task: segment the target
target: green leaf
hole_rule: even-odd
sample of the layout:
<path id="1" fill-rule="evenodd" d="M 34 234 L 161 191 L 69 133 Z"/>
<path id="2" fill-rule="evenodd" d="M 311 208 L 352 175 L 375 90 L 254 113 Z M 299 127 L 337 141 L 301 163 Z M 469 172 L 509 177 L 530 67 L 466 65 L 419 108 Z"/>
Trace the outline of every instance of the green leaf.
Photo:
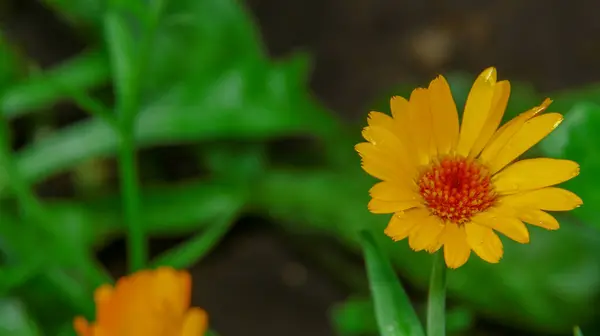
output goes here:
<path id="1" fill-rule="evenodd" d="M 360 239 L 364 254 L 368 277 L 375 308 L 375 312 L 380 334 L 384 336 L 419 335 L 424 335 L 423 330 L 418 318 L 387 257 L 380 251 L 369 232 L 363 231 L 360 234 Z"/>
<path id="2" fill-rule="evenodd" d="M 106 3 L 109 1 L 89 0 L 43 0 L 47 5 L 57 10 L 65 18 L 73 23 L 77 24 L 90 25 L 95 26 L 96 29 L 99 29 L 101 18 L 106 9 Z"/>
<path id="3" fill-rule="evenodd" d="M 33 310 L 41 324 L 50 328 L 48 332 L 59 328 L 76 314 L 84 312 L 87 316 L 90 309 L 80 303 L 91 304 L 92 292 L 95 286 L 82 275 L 82 271 L 72 267 L 68 273 L 56 267 L 57 260 L 53 253 L 54 249 L 43 239 L 35 239 L 39 236 L 26 230 L 27 226 L 19 225 L 6 209 L 2 209 L 3 216 L 0 222 L 0 250 L 8 256 L 9 266 L 32 265 L 33 270 L 14 268 L 24 274 L 13 273 L 12 268 L 7 268 L 2 274 L 12 278 L 1 277 L 0 285 L 10 284 L 10 289 L 24 299 Z M 218 227 L 216 221 L 231 217 L 236 209 L 240 209 L 244 206 L 247 193 L 246 187 L 241 188 L 237 185 L 219 181 L 202 181 L 196 184 L 190 183 L 178 186 L 156 186 L 145 190 L 142 201 L 143 211 L 143 222 L 149 234 L 167 236 L 178 236 L 201 230 L 212 230 L 212 237 L 216 237 L 220 230 L 226 229 L 228 223 L 224 222 Z M 125 226 L 122 222 L 120 198 L 114 195 L 109 197 L 82 202 L 66 201 L 52 201 L 45 205 L 56 219 L 56 229 L 64 232 L 65 242 L 76 241 L 87 247 L 103 245 L 111 238 L 124 233 Z M 173 264 L 184 265 L 194 258 L 188 258 L 189 247 L 184 247 L 182 254 L 174 253 Z M 201 244 L 192 245 L 194 256 L 207 252 L 211 244 L 204 244 L 212 238 L 207 235 Z M 36 269 L 32 264 L 36 259 L 41 267 Z M 10 281 L 16 276 L 18 281 Z M 41 254 L 35 251 L 47 251 Z M 55 310 L 58 305 L 61 309 Z"/>
<path id="4" fill-rule="evenodd" d="M 144 189 L 142 195 L 142 221 L 149 234 L 167 236 L 175 236 L 189 233 L 208 226 L 214 219 L 230 215 L 232 210 L 241 208 L 245 204 L 247 189 L 224 181 L 212 181 L 206 180 L 199 183 L 192 183 L 176 186 L 155 186 Z M 118 196 L 111 196 L 88 201 L 83 204 L 76 202 L 56 202 L 51 205 L 55 212 L 67 216 L 74 211 L 82 213 L 79 225 L 94 228 L 88 232 L 87 242 L 100 242 L 108 236 L 112 236 L 123 233 L 124 225 L 122 221 L 120 200 Z"/>
<path id="5" fill-rule="evenodd" d="M 219 335 L 215 330 L 209 329 L 205 334 L 205 336 L 219 336 Z"/>
<path id="6" fill-rule="evenodd" d="M 65 325 L 60 329 L 59 330 L 57 336 L 78 336 L 75 332 L 72 321 L 67 322 L 69 323 L 65 323 Z"/>
<path id="7" fill-rule="evenodd" d="M 578 326 L 577 326 L 573 328 L 573 332 L 574 336 L 583 336 L 583 334 L 581 330 Z"/>
<path id="8" fill-rule="evenodd" d="M 377 321 L 375 317 L 373 303 L 371 300 L 359 299 L 349 299 L 344 302 L 333 307 L 331 311 L 331 318 L 334 326 L 338 334 L 343 336 L 350 335 L 355 335 L 376 334 L 378 329 Z"/>
<path id="9" fill-rule="evenodd" d="M 581 197 L 584 203 L 581 207 L 573 211 L 575 215 L 592 225 L 600 229 L 600 217 L 597 210 L 600 206 L 600 195 L 596 187 L 600 181 L 598 174 L 600 170 L 600 135 L 597 131 L 600 127 L 600 105 L 588 102 L 581 102 L 568 111 L 562 124 L 542 142 L 540 146 L 543 152 L 549 157 L 573 160 L 580 164 L 580 175 L 563 184 L 565 188 L 574 192 Z"/>
<path id="10" fill-rule="evenodd" d="M 214 220 L 211 224 L 206 226 L 206 229 L 165 253 L 151 263 L 155 266 L 168 266 L 180 269 L 185 268 L 189 268 L 198 262 L 216 246 L 230 229 L 234 221 L 235 215 L 241 209 L 231 209 L 231 214 Z"/>
<path id="11" fill-rule="evenodd" d="M 0 97 L 0 111 L 8 117 L 13 118 L 53 104 L 65 97 L 72 90 L 86 91 L 100 86 L 108 82 L 110 72 L 106 55 L 98 51 L 88 51 L 45 72 L 32 75 L 17 82 L 8 88 Z"/>
<path id="12" fill-rule="evenodd" d="M 44 333 L 48 335 L 56 335 L 65 323 L 72 323 L 73 317 L 79 314 L 84 315 L 88 318 L 92 318 L 94 313 L 93 294 L 93 289 L 80 277 L 56 268 L 47 268 L 44 273 L 28 281 L 15 290 L 13 293 L 23 300 L 30 309 L 31 314 L 40 325 L 44 327 Z"/>
<path id="13" fill-rule="evenodd" d="M 42 335 L 39 328 L 28 313 L 25 306 L 22 302 L 15 298 L 3 297 L 5 298 L 0 298 L 0 335 L 23 336 L 33 336 Z"/>
<path id="14" fill-rule="evenodd" d="M 20 74 L 20 70 L 22 70 L 23 65 L 14 50 L 9 43 L 0 32 L 0 92 L 4 91 L 6 86 L 15 80 Z"/>
<path id="15" fill-rule="evenodd" d="M 360 335 L 374 335 L 378 333 L 378 327 L 374 312 L 373 301 L 369 299 L 351 298 L 340 304 L 336 304 L 331 311 L 331 319 L 334 327 L 338 334 L 343 336 Z M 446 317 L 446 328 L 449 333 L 465 333 L 474 325 L 474 312 L 463 306 L 455 306 L 448 309 Z"/>
<path id="16" fill-rule="evenodd" d="M 160 22 L 149 66 L 150 71 L 144 74 L 143 106 L 136 124 L 136 140 L 139 147 L 216 139 L 266 139 L 289 134 L 313 134 L 331 138 L 341 127 L 334 118 L 315 105 L 306 92 L 307 59 L 301 56 L 273 64 L 263 55 L 251 21 L 235 1 L 230 0 L 188 1 L 170 1 Z M 78 123 L 49 136 L 25 148 L 17 154 L 19 167 L 28 181 L 35 182 L 94 157 L 106 157 L 114 154 L 117 147 L 117 139 L 108 125 L 101 120 L 94 119 Z M 185 54 L 173 45 L 174 41 L 187 47 Z"/>

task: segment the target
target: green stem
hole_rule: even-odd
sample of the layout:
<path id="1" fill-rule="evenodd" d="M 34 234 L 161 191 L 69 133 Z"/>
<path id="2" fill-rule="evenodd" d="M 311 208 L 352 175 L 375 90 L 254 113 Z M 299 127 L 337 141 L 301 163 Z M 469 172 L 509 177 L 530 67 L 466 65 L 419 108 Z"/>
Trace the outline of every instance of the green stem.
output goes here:
<path id="1" fill-rule="evenodd" d="M 128 246 L 129 268 L 133 273 L 145 267 L 147 257 L 147 244 L 141 219 L 140 194 L 135 155 L 135 128 L 140 102 L 140 77 L 141 73 L 140 64 L 144 56 L 136 53 L 134 47 L 136 43 L 124 19 L 115 8 L 106 14 L 104 19 L 105 29 L 105 38 L 107 42 L 113 73 L 116 96 L 116 109 L 118 113 L 118 130 L 120 143 L 119 150 L 119 169 L 125 221 L 128 228 Z"/>
<path id="2" fill-rule="evenodd" d="M 116 0 L 111 2 L 111 9 L 105 16 L 104 20 L 105 28 L 104 32 L 108 47 L 114 76 L 114 82 L 119 125 L 120 146 L 119 153 L 119 166 L 125 219 L 129 228 L 128 241 L 128 252 L 130 270 L 134 272 L 145 267 L 147 260 L 147 243 L 141 218 L 140 193 L 135 156 L 135 129 L 140 103 L 143 80 L 142 76 L 147 65 L 152 45 L 154 41 L 156 28 L 163 8 L 163 0 L 158 0 L 153 2 L 149 11 L 150 15 L 146 31 L 141 37 L 141 43 L 138 43 L 126 21 L 119 13 L 119 4 Z"/>
<path id="3" fill-rule="evenodd" d="M 446 267 L 444 259 L 443 252 L 439 251 L 434 256 L 434 257 L 430 281 L 427 314 L 427 336 L 444 336 L 446 332 L 445 313 L 446 287 Z"/>
<path id="4" fill-rule="evenodd" d="M 124 216 L 128 225 L 129 233 L 127 237 L 128 241 L 128 252 L 130 269 L 134 272 L 141 269 L 146 265 L 147 259 L 147 243 L 143 226 L 141 219 L 141 211 L 140 192 L 135 154 L 135 145 L 132 133 L 123 132 L 121 135 L 121 143 L 119 157 L 119 168 L 121 180 L 122 194 L 124 205 Z"/>

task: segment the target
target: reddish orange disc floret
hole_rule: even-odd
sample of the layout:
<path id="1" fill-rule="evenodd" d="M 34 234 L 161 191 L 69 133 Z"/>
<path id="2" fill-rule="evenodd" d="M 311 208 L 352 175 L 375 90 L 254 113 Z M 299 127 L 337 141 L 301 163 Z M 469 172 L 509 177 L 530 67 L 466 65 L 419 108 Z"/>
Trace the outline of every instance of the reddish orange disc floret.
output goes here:
<path id="1" fill-rule="evenodd" d="M 417 182 L 420 193 L 431 212 L 443 220 L 459 224 L 465 223 L 474 215 L 485 210 L 494 204 L 496 197 L 491 181 L 489 170 L 483 165 L 473 160 L 462 157 L 446 157 L 437 162 L 431 164 L 420 176 Z"/>

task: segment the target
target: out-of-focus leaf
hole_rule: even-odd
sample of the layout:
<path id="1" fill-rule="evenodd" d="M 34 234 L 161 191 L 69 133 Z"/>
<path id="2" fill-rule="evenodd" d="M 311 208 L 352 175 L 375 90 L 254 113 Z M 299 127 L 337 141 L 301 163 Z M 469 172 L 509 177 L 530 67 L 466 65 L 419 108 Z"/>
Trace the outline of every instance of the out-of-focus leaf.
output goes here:
<path id="1" fill-rule="evenodd" d="M 222 181 L 211 181 L 207 180 L 196 183 L 189 183 L 178 186 L 158 186 L 144 189 L 142 195 L 142 221 L 149 235 L 176 236 L 190 233 L 209 226 L 212 220 L 230 215 L 232 209 L 238 209 L 243 206 L 248 194 L 247 187 Z M 64 232 L 68 232 L 88 246 L 94 245 L 98 246 L 104 244 L 107 239 L 124 233 L 125 227 L 122 222 L 121 205 L 120 198 L 116 195 L 88 201 L 84 203 L 68 201 L 52 202 L 47 205 L 52 212 L 56 219 L 56 225 Z"/>
<path id="2" fill-rule="evenodd" d="M 323 133 L 332 128 L 326 117 L 318 118 L 298 110 L 287 110 L 284 106 L 291 102 L 289 97 L 281 96 L 277 98 L 270 95 L 268 91 L 263 91 L 265 100 L 251 101 L 239 101 L 232 106 L 234 95 L 239 99 L 243 89 L 240 85 L 243 75 L 234 70 L 227 78 L 222 78 L 219 84 L 203 97 L 199 96 L 192 97 L 197 101 L 186 107 L 177 105 L 189 95 L 183 91 L 174 91 L 166 101 L 143 111 L 137 122 L 136 135 L 139 146 L 148 146 L 161 143 L 177 143 L 213 139 L 264 139 L 294 133 L 298 134 L 312 132 Z M 37 181 L 94 157 L 105 157 L 115 153 L 117 146 L 117 140 L 111 127 L 99 119 L 95 119 L 78 123 L 29 146 L 17 154 L 17 163 L 23 175 L 31 182 Z M 295 66 L 291 63 L 282 68 L 278 67 L 260 76 L 266 81 L 295 72 L 290 72 Z M 307 111 L 315 109 L 299 100 L 297 107 L 306 107 Z"/>
<path id="3" fill-rule="evenodd" d="M 75 332 L 72 321 L 67 322 L 69 323 L 65 323 L 65 324 L 58 332 L 58 336 L 77 336 L 77 334 Z"/>
<path id="4" fill-rule="evenodd" d="M 562 124 L 541 143 L 541 148 L 546 155 L 550 157 L 573 160 L 580 164 L 580 175 L 564 184 L 564 187 L 578 194 L 584 200 L 584 205 L 577 209 L 573 213 L 591 225 L 600 228 L 600 216 L 597 209 L 600 208 L 600 194 L 597 189 L 600 178 L 598 174 L 600 170 L 600 134 L 598 130 L 600 126 L 600 105 L 587 102 L 583 102 L 574 106 L 566 115 Z"/>
<path id="5" fill-rule="evenodd" d="M 40 325 L 44 327 L 44 333 L 48 335 L 56 335 L 65 323 L 72 322 L 73 317 L 78 314 L 82 314 L 89 318 L 93 316 L 94 311 L 93 302 L 93 294 L 92 290 L 84 280 L 74 275 L 55 268 L 46 268 L 42 274 L 28 281 L 14 291 L 14 294 L 19 296 L 26 304 L 30 309 L 31 314 Z"/>
<path id="6" fill-rule="evenodd" d="M 0 297 L 6 296 L 10 291 L 36 276 L 43 268 L 43 261 L 42 257 L 37 259 L 30 260 L 12 266 L 1 269 L 0 274 Z M 1 250 L 6 254 L 6 249 L 4 246 Z"/>
<path id="7" fill-rule="evenodd" d="M 340 304 L 335 305 L 331 311 L 331 315 L 332 323 L 339 335 L 343 336 L 364 335 L 378 335 L 377 323 L 375 319 L 373 304 L 371 300 L 363 299 L 351 298 Z M 449 333 L 460 333 L 468 331 L 473 326 L 474 320 L 474 316 L 473 311 L 463 306 L 457 306 L 448 309 L 446 317 L 446 328 Z"/>
<path id="8" fill-rule="evenodd" d="M 0 97 L 0 110 L 8 117 L 16 117 L 54 103 L 65 97 L 68 92 L 73 89 L 82 90 L 92 89 L 107 83 L 110 73 L 107 59 L 105 54 L 98 51 L 88 51 L 56 67 L 41 73 L 23 79 L 8 88 Z"/>
<path id="9" fill-rule="evenodd" d="M 562 228 L 555 232 L 531 227 L 531 244 L 522 245 L 505 239 L 504 259 L 498 264 L 488 264 L 473 256 L 466 265 L 448 274 L 448 294 L 450 298 L 459 298 L 471 308 L 482 312 L 491 319 L 545 332 L 567 332 L 576 323 L 584 322 L 594 315 L 589 308 L 598 302 L 600 291 L 600 269 L 596 256 L 600 255 L 600 233 L 590 228 L 575 225 L 566 219 L 561 219 Z M 372 229 L 379 233 L 374 236 L 406 278 L 416 285 L 422 287 L 426 284 L 429 273 L 430 254 L 412 252 L 405 241 L 394 243 L 382 233 L 390 216 L 370 214 L 366 207 L 368 200 L 368 190 L 374 181 L 356 168 L 356 173 L 346 172 L 272 172 L 266 176 L 261 189 L 253 194 L 256 207 L 274 217 L 277 223 L 310 225 L 311 230 L 320 229 L 357 248 L 357 242 L 353 232 L 361 227 Z M 559 297 L 561 304 L 556 304 Z"/>
<path id="10" fill-rule="evenodd" d="M 0 335 L 21 336 L 33 336 L 42 335 L 39 328 L 31 317 L 30 317 L 24 304 L 16 298 L 5 297 L 0 299 Z"/>
<path id="11" fill-rule="evenodd" d="M 211 170 L 211 175 L 216 176 L 220 179 L 227 179 L 245 184 L 254 180 L 264 171 L 267 159 L 266 146 L 264 143 L 249 142 L 228 142 L 211 144 L 199 150 L 200 161 Z"/>
<path id="12" fill-rule="evenodd" d="M 65 18 L 75 24 L 89 26 L 93 26 L 98 29 L 108 1 L 92 0 L 43 0 L 46 4 L 53 8 Z"/>
<path id="13" fill-rule="evenodd" d="M 446 328 L 449 333 L 465 333 L 473 327 L 475 320 L 474 314 L 473 310 L 463 306 L 457 306 L 448 309 L 446 316 Z"/>
<path id="14" fill-rule="evenodd" d="M 407 295 L 393 270 L 388 257 L 381 252 L 371 234 L 367 231 L 361 231 L 359 239 L 363 250 L 366 266 L 366 272 L 369 280 L 369 284 L 374 304 L 374 310 L 379 329 L 380 334 L 385 336 L 424 335 L 423 329 Z"/>
<path id="15" fill-rule="evenodd" d="M 600 84 L 592 84 L 577 88 L 573 88 L 550 94 L 547 96 L 555 100 L 551 106 L 550 110 L 565 113 L 570 110 L 576 105 L 582 102 L 588 102 L 598 104 L 600 104 Z"/>
<path id="16" fill-rule="evenodd" d="M 285 62 L 273 64 L 260 51 L 260 45 L 250 21 L 234 0 L 191 1 L 168 2 L 157 33 L 157 38 L 148 68 L 152 70 L 144 74 L 143 107 L 136 124 L 136 139 L 140 146 L 224 138 L 263 139 L 290 134 L 316 134 L 327 138 L 338 133 L 340 126 L 334 118 L 315 105 L 306 92 L 307 58 L 297 57 Z M 93 157 L 101 157 L 113 154 L 117 147 L 117 140 L 110 127 L 100 120 L 91 120 L 78 123 L 29 146 L 18 153 L 18 165 L 25 177 L 32 181 L 37 181 Z M 173 44 L 186 45 L 185 54 Z"/>
<path id="17" fill-rule="evenodd" d="M 0 92 L 4 90 L 7 84 L 9 84 L 17 78 L 19 74 L 19 71 L 22 67 L 22 65 L 14 50 L 11 47 L 8 42 L 0 32 Z"/>
<path id="18" fill-rule="evenodd" d="M 151 264 L 155 266 L 168 266 L 179 269 L 191 267 L 198 262 L 216 246 L 230 229 L 236 216 L 240 209 L 230 209 L 229 216 L 223 216 L 219 218 L 215 218 L 209 225 L 206 225 L 206 229 L 185 241 L 155 259 Z"/>
<path id="19" fill-rule="evenodd" d="M 577 325 L 575 328 L 574 326 L 573 332 L 574 336 L 583 336 L 583 334 L 581 330 Z"/>
<path id="20" fill-rule="evenodd" d="M 144 191 L 142 200 L 144 224 L 150 234 L 171 235 L 179 235 L 209 228 L 213 220 L 230 216 L 232 209 L 241 209 L 246 198 L 247 190 L 236 185 L 219 182 L 202 181 L 197 184 L 187 184 L 179 186 L 168 186 L 151 188 Z M 15 293 L 23 297 L 34 312 L 40 314 L 37 318 L 43 325 L 49 327 L 46 331 L 50 334 L 59 329 L 77 313 L 85 311 L 85 307 L 81 307 L 74 301 L 85 300 L 90 303 L 92 298 L 90 283 L 76 272 L 68 273 L 45 264 L 36 276 L 31 277 L 15 289 Z M 124 232 L 125 227 L 122 223 L 119 198 L 115 196 L 84 204 L 65 202 L 50 202 L 47 207 L 57 219 L 56 225 L 67 234 L 66 239 L 77 239 L 83 242 L 100 244 L 108 238 Z M 53 260 L 47 249 L 40 244 L 33 249 L 29 241 L 33 235 L 23 234 L 24 243 L 15 240 L 14 245 L 34 251 L 36 256 L 46 256 L 49 260 Z M 21 227 L 9 218 L 3 217 L 3 222 L 9 227 Z M 15 263 L 24 260 L 9 249 L 8 254 Z M 1 232 L 0 237 L 6 236 Z"/>
<path id="21" fill-rule="evenodd" d="M 331 311 L 331 318 L 334 326 L 338 334 L 342 336 L 359 335 L 372 335 L 377 334 L 378 327 L 374 312 L 373 304 L 371 300 L 361 299 L 350 299 L 340 304 L 334 306 Z"/>

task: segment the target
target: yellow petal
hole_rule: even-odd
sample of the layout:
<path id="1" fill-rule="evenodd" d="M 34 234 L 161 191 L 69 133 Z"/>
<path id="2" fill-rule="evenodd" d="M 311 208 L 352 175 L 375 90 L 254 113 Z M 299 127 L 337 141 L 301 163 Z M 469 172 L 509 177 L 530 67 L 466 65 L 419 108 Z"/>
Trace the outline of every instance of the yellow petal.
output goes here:
<path id="1" fill-rule="evenodd" d="M 478 156 L 489 141 L 498 127 L 505 112 L 510 94 L 510 83 L 507 81 L 501 81 L 496 83 L 494 90 L 494 94 L 492 102 L 492 108 L 479 136 L 471 149 L 469 156 L 473 158 Z"/>
<path id="2" fill-rule="evenodd" d="M 430 96 L 429 94 L 432 117 L 433 135 L 437 148 L 438 154 L 448 154 L 451 149 L 455 147 L 458 138 L 459 126 L 457 109 L 451 93 L 450 87 L 446 80 L 442 75 L 430 82 L 429 88 Z"/>
<path id="3" fill-rule="evenodd" d="M 543 211 L 536 209 L 518 209 L 518 215 L 521 220 L 529 224 L 541 227 L 550 230 L 557 230 L 560 226 L 558 222 L 554 217 L 547 213 Z"/>
<path id="4" fill-rule="evenodd" d="M 407 156 L 406 160 L 413 165 L 417 163 L 415 150 L 410 145 L 412 142 L 410 132 L 407 130 L 410 129 L 409 113 L 408 112 L 409 104 L 407 100 L 399 96 L 395 96 L 391 98 L 390 103 L 394 124 L 395 134 L 405 146 Z"/>
<path id="5" fill-rule="evenodd" d="M 393 118 L 398 120 L 400 121 L 404 120 L 407 116 L 409 103 L 406 99 L 400 96 L 393 96 L 390 101 L 390 106 Z"/>
<path id="6" fill-rule="evenodd" d="M 500 202 L 509 206 L 516 207 L 523 207 L 530 208 L 553 211 L 567 211 L 578 207 L 583 204 L 582 200 L 575 194 L 565 189 L 553 187 L 544 188 L 501 197 Z"/>
<path id="7" fill-rule="evenodd" d="M 179 315 L 183 315 L 190 305 L 191 295 L 191 276 L 188 272 L 183 272 L 167 267 L 160 267 L 155 270 L 152 289 L 154 297 L 168 305 L 173 313 Z"/>
<path id="8" fill-rule="evenodd" d="M 204 335 L 207 330 L 208 324 L 208 317 L 205 311 L 198 308 L 192 308 L 188 310 L 184 318 L 181 334 L 181 336 L 200 336 Z"/>
<path id="9" fill-rule="evenodd" d="M 389 130 L 385 128 L 377 126 L 363 128 L 363 137 L 367 140 L 376 148 L 385 154 L 385 159 L 390 160 L 403 169 L 406 173 L 411 175 L 415 173 L 415 166 L 410 159 L 411 157 L 408 153 L 408 148 L 407 150 L 408 143 L 404 143 L 395 135 Z"/>
<path id="10" fill-rule="evenodd" d="M 384 231 L 384 233 L 395 241 L 398 241 L 406 238 L 413 228 L 417 225 L 423 222 L 424 219 L 431 215 L 428 210 L 424 208 L 414 208 L 409 210 L 402 212 L 395 213 L 392 217 L 388 225 Z"/>
<path id="11" fill-rule="evenodd" d="M 455 269 L 465 264 L 469 257 L 471 250 L 466 240 L 466 235 L 463 227 L 452 224 L 447 224 L 443 233 L 444 249 L 444 254 L 446 265 L 450 268 Z"/>
<path id="12" fill-rule="evenodd" d="M 486 163 L 492 161 L 504 147 L 513 136 L 519 131 L 526 121 L 545 110 L 552 102 L 550 99 L 545 99 L 542 104 L 522 113 L 505 124 L 496 131 L 492 138 L 484 148 L 480 156 L 481 160 Z"/>
<path id="13" fill-rule="evenodd" d="M 378 199 L 386 201 L 412 201 L 419 200 L 419 194 L 412 188 L 406 185 L 395 182 L 387 181 L 383 181 L 385 182 L 380 182 L 374 185 L 369 191 L 372 198 Z"/>
<path id="14" fill-rule="evenodd" d="M 409 245 L 412 249 L 416 251 L 420 251 L 425 249 L 437 243 L 439 236 L 444 229 L 445 226 L 437 216 L 430 215 L 430 216 L 423 218 L 421 222 L 417 224 L 415 228 L 410 232 L 409 239 Z"/>
<path id="15" fill-rule="evenodd" d="M 376 199 L 372 199 L 367 206 L 370 212 L 378 214 L 391 213 L 403 211 L 413 208 L 422 206 L 422 203 L 418 201 L 406 201 L 402 202 L 390 201 L 384 201 Z"/>
<path id="16" fill-rule="evenodd" d="M 503 245 L 499 238 L 493 231 L 491 228 L 473 223 L 465 223 L 465 229 L 467 240 L 472 250 L 482 259 L 490 263 L 498 263 L 503 254 Z"/>
<path id="17" fill-rule="evenodd" d="M 407 127 L 412 143 L 412 147 L 415 149 L 417 162 L 419 164 L 428 164 L 432 154 L 431 150 L 434 145 L 434 143 L 431 137 L 432 131 L 432 119 L 429 101 L 429 94 L 427 90 L 422 88 L 414 89 L 409 100 L 408 115 L 409 124 Z"/>
<path id="18" fill-rule="evenodd" d="M 547 114 L 535 117 L 527 121 L 514 135 L 489 163 L 488 166 L 492 174 L 500 170 L 515 159 L 540 141 L 556 128 L 562 122 L 563 118 L 561 114 L 557 113 L 549 113 Z"/>
<path id="19" fill-rule="evenodd" d="M 403 169 L 402 166 L 395 157 L 391 157 L 385 152 L 377 148 L 370 143 L 360 143 L 355 146 L 355 148 L 362 158 L 362 167 L 366 172 L 375 177 L 382 180 L 390 180 L 403 182 L 407 180 L 407 175 Z"/>
<path id="20" fill-rule="evenodd" d="M 390 130 L 394 130 L 395 123 L 392 117 L 384 113 L 375 111 L 371 111 L 369 114 L 367 119 L 369 126 L 375 126 L 382 127 L 386 128 Z"/>
<path id="21" fill-rule="evenodd" d="M 438 251 L 443 245 L 443 243 L 441 240 L 441 234 L 439 238 L 434 242 L 434 244 L 428 246 L 425 250 L 429 253 L 434 253 Z M 443 235 L 443 232 L 442 233 Z"/>
<path id="22" fill-rule="evenodd" d="M 509 214 L 503 216 L 501 212 L 487 211 L 476 214 L 472 219 L 473 223 L 489 227 L 520 243 L 529 243 L 529 233 L 525 225 L 518 219 L 513 217 L 509 217 Z"/>
<path id="23" fill-rule="evenodd" d="M 579 174 L 579 165 L 575 162 L 567 160 L 544 158 L 523 160 L 515 163 L 506 168 L 492 178 L 495 190 L 501 194 L 508 194 L 536 189 L 545 187 L 555 185 L 573 178 Z"/>
<path id="24" fill-rule="evenodd" d="M 496 69 L 492 67 L 482 72 L 475 81 L 469 93 L 465 107 L 457 149 L 458 154 L 464 156 L 468 155 L 475 142 L 478 138 L 484 125 L 488 118 L 492 106 L 492 102 L 496 80 Z"/>

